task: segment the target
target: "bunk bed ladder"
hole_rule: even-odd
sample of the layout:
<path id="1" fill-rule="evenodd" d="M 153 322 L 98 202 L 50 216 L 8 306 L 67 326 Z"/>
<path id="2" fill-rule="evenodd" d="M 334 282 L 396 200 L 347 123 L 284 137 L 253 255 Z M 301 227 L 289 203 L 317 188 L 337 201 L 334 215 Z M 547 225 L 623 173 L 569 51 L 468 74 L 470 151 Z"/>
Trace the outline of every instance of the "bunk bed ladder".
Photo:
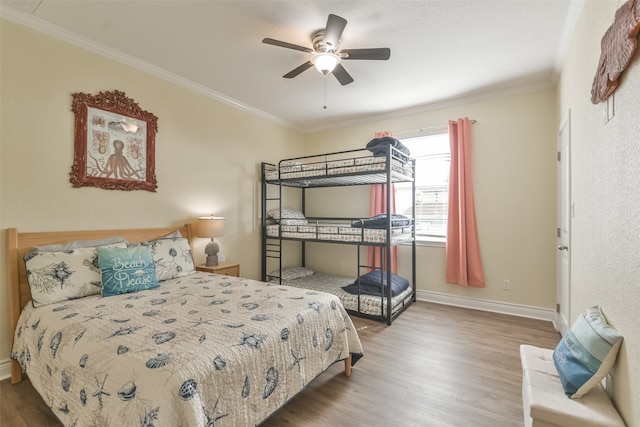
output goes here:
<path id="1" fill-rule="evenodd" d="M 392 222 L 394 210 L 392 210 L 392 195 L 395 199 L 395 194 L 392 193 L 393 189 L 391 175 L 392 168 L 391 164 L 393 147 L 389 144 L 387 147 L 386 160 L 386 203 L 387 227 L 386 244 L 380 255 L 381 268 L 383 268 L 383 273 L 385 273 L 384 269 L 386 268 L 387 295 L 383 295 L 387 300 L 386 321 L 389 326 L 392 322 L 392 280 L 392 251 L 394 246 L 392 242 Z M 384 304 L 382 304 L 382 311 L 381 315 L 385 317 L 384 308 Z"/>
<path id="2" fill-rule="evenodd" d="M 262 237 L 261 254 L 262 265 L 261 266 L 261 281 L 267 281 L 267 259 L 278 259 L 278 271 L 282 271 L 282 239 L 267 236 L 267 206 L 269 201 L 277 201 L 280 211 L 282 207 L 281 203 L 282 195 L 281 185 L 277 197 L 269 197 L 268 192 L 268 184 L 266 178 L 266 168 L 273 165 L 263 162 L 261 165 L 261 194 L 262 198 L 261 209 L 261 233 Z M 282 279 L 280 276 L 280 285 Z"/>

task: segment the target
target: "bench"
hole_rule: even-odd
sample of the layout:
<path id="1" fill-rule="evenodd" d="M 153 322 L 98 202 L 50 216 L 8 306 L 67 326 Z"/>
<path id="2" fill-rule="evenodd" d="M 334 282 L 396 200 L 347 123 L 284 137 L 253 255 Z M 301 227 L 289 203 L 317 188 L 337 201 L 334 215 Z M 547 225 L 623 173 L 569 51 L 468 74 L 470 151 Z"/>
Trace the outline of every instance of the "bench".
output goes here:
<path id="1" fill-rule="evenodd" d="M 524 415 L 524 423 L 526 427 L 548 427 L 553 426 L 560 427 L 588 427 L 605 426 L 610 427 L 625 426 L 624 422 L 614 407 L 607 394 L 601 385 L 596 386 L 580 399 L 571 399 L 565 394 L 553 360 L 553 349 L 545 349 L 529 345 L 520 345 L 520 352 L 523 374 L 522 394 Z"/>

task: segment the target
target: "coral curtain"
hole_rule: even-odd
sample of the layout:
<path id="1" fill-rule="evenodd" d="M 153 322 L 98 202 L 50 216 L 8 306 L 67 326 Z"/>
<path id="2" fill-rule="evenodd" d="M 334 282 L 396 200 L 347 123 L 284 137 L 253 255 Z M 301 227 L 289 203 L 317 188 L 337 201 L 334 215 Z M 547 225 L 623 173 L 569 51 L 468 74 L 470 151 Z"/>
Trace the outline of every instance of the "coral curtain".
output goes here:
<path id="1" fill-rule="evenodd" d="M 473 192 L 471 162 L 471 121 L 467 118 L 449 121 L 449 129 L 451 153 L 451 162 L 449 192 L 448 224 L 446 248 L 446 279 L 447 283 L 469 286 L 484 287 L 485 283 L 481 259 L 477 229 Z"/>
<path id="2" fill-rule="evenodd" d="M 369 211 L 371 217 L 382 213 L 387 213 L 387 184 L 376 184 L 371 185 L 370 194 L 370 207 Z M 381 251 L 385 251 L 383 255 L 386 257 L 386 248 L 382 247 L 376 247 L 370 246 L 368 249 L 368 265 L 374 267 L 382 267 L 385 271 L 387 268 L 388 262 L 385 258 L 385 265 L 381 265 Z M 391 247 L 391 272 L 397 275 L 397 247 Z M 391 201 L 391 211 L 388 215 L 395 213 L 395 197 L 393 184 L 391 184 L 391 189 L 390 193 Z"/>
<path id="3" fill-rule="evenodd" d="M 370 190 L 370 207 L 369 211 L 370 217 L 383 213 L 391 214 L 395 212 L 395 195 L 393 183 L 391 189 L 390 193 L 391 197 L 390 205 L 391 211 L 387 213 L 387 184 L 373 184 Z M 384 260 L 385 266 L 381 265 L 381 251 L 386 248 L 376 247 L 368 247 L 368 265 L 374 267 L 387 269 L 388 260 Z M 397 274 L 397 247 L 393 247 L 391 253 L 391 273 Z M 389 130 L 375 133 L 375 138 L 390 137 L 393 135 Z M 386 257 L 386 250 L 383 255 Z"/>

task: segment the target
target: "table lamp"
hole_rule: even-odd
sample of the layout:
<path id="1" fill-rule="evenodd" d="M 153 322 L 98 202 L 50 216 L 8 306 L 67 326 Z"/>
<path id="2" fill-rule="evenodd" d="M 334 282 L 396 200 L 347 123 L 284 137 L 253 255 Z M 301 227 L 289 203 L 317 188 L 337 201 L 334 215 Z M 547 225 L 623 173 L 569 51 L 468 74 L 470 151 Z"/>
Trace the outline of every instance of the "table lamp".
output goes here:
<path id="1" fill-rule="evenodd" d="M 212 238 L 205 248 L 205 252 L 207 256 L 206 261 L 206 266 L 213 266 L 218 265 L 218 260 L 219 244 L 213 239 L 216 237 L 220 237 L 224 236 L 224 222 L 225 218 L 223 217 L 207 216 L 209 217 L 198 217 L 197 228 L 197 233 L 198 237 L 207 238 Z"/>

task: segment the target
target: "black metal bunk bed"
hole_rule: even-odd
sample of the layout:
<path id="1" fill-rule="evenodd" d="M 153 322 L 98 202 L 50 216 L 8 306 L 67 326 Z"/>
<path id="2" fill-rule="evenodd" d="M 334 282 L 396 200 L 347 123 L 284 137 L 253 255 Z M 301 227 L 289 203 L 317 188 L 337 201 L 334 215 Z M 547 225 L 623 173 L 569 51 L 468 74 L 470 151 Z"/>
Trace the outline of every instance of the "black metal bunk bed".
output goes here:
<path id="1" fill-rule="evenodd" d="M 283 188 L 289 187 L 301 189 L 301 213 L 305 212 L 307 190 L 317 188 L 386 184 L 386 213 L 391 212 L 391 183 L 412 182 L 412 199 L 415 198 L 415 161 L 388 144 L 383 157 L 379 153 L 375 156 L 365 149 L 357 149 L 281 160 L 277 165 L 265 162 L 261 163 L 261 197 L 262 253 L 261 280 L 266 281 L 276 281 L 282 284 L 282 277 L 269 276 L 267 262 L 271 259 L 277 260 L 278 272 L 282 272 L 282 242 L 288 240 L 301 242 L 302 267 L 305 267 L 305 243 L 314 242 L 357 245 L 358 273 L 364 269 L 378 271 L 388 286 L 380 285 L 379 302 L 380 311 L 377 315 L 365 314 L 361 308 L 361 301 L 365 296 L 360 294 L 360 274 L 355 281 L 357 288 L 357 309 L 345 309 L 356 315 L 386 321 L 388 325 L 416 299 L 416 271 L 415 200 L 411 201 L 410 227 L 396 227 L 393 215 L 386 215 L 384 226 L 377 229 L 385 236 L 377 241 L 373 241 L 364 234 L 368 231 L 361 218 L 309 218 L 311 229 L 300 237 L 296 234 L 283 232 L 284 227 L 268 217 L 268 205 L 277 205 L 282 219 L 283 205 Z M 408 298 L 392 299 L 392 269 L 384 269 L 363 264 L 360 259 L 360 246 L 380 246 L 380 265 L 386 265 L 385 260 L 390 260 L 393 247 L 401 244 L 411 244 L 411 278 Z M 345 241 L 333 240 L 321 231 L 327 231 L 318 225 L 334 221 L 342 222 L 347 221 L 359 228 Z M 266 233 L 269 226 L 273 227 L 274 223 L 277 228 L 276 235 Z M 277 196 L 270 195 L 269 186 L 277 186 Z"/>

